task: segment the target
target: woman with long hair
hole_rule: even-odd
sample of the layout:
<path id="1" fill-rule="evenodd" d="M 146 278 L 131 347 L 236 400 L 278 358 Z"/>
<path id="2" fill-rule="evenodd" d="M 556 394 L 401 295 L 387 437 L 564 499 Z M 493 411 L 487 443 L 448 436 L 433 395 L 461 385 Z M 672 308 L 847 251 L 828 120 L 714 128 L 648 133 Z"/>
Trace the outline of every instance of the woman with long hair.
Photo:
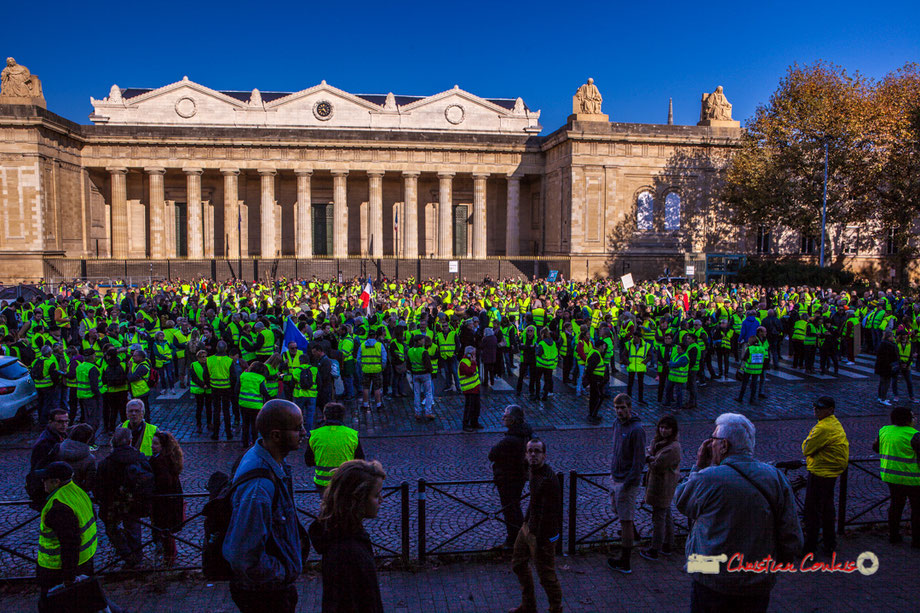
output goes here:
<path id="1" fill-rule="evenodd" d="M 184 505 L 183 492 L 180 477 L 183 467 L 183 453 L 175 437 L 167 431 L 159 430 L 153 435 L 150 463 L 154 476 L 154 496 L 151 514 L 151 522 L 154 529 L 153 534 L 157 554 L 162 556 L 164 564 L 168 567 L 175 564 L 177 553 L 174 533 L 180 530 L 184 521 Z"/>
<path id="2" fill-rule="evenodd" d="M 673 535 L 674 529 L 671 508 L 671 504 L 680 476 L 681 445 L 678 441 L 678 423 L 672 415 L 665 415 L 658 420 L 653 441 L 647 451 L 646 461 L 648 465 L 645 502 L 652 507 L 653 534 L 650 548 L 640 550 L 640 556 L 650 560 L 657 560 L 660 553 L 670 555 L 673 545 Z"/>
<path id="3" fill-rule="evenodd" d="M 309 528 L 310 540 L 315 550 L 322 555 L 323 592 L 322 613 L 381 613 L 383 608 L 370 538 L 363 526 L 363 520 L 376 518 L 382 499 L 382 488 L 386 474 L 378 461 L 353 460 L 344 463 L 337 468 L 323 496 L 319 516 Z"/>

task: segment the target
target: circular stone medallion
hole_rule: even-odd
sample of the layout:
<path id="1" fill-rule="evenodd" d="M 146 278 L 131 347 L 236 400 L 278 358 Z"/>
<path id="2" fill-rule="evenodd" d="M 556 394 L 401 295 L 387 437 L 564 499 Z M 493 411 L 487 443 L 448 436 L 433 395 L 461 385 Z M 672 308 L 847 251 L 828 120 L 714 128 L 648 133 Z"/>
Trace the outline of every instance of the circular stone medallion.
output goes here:
<path id="1" fill-rule="evenodd" d="M 178 99 L 175 105 L 175 111 L 180 117 L 187 118 L 193 117 L 197 112 L 197 106 L 194 100 L 188 96 Z"/>
<path id="2" fill-rule="evenodd" d="M 465 117 L 465 112 L 462 106 L 456 104 L 446 107 L 444 114 L 448 122 L 455 125 L 462 123 Z"/>

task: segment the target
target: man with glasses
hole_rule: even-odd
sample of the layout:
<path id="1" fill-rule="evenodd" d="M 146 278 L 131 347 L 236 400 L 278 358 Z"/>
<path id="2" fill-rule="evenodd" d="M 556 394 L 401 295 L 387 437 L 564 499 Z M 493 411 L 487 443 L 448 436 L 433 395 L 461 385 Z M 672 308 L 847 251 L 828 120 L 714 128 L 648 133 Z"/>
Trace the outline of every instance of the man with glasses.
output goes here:
<path id="1" fill-rule="evenodd" d="M 51 455 L 57 445 L 64 441 L 69 423 L 69 419 L 67 409 L 51 409 L 47 426 L 33 446 L 30 459 L 30 471 L 42 467 L 53 459 Z"/>
<path id="2" fill-rule="evenodd" d="M 713 435 L 702 443 L 698 450 L 697 461 L 687 480 L 678 485 L 675 496 L 676 506 L 693 524 L 685 546 L 686 556 L 715 556 L 724 563 L 737 554 L 743 555 L 744 563 L 756 563 L 769 558 L 780 565 L 792 562 L 801 551 L 803 540 L 792 490 L 784 475 L 776 467 L 754 460 L 755 428 L 752 422 L 741 414 L 725 413 L 717 418 Z M 691 612 L 696 613 L 715 611 L 740 611 L 765 613 L 769 605 L 770 592 L 775 584 L 777 573 L 727 572 L 722 568 L 718 574 L 693 573 Z"/>
<path id="3" fill-rule="evenodd" d="M 293 486 L 291 468 L 284 460 L 289 453 L 298 449 L 306 434 L 301 410 L 291 401 L 275 399 L 264 404 L 256 419 L 257 441 L 243 456 L 233 478 L 232 513 L 222 552 L 233 572 L 230 589 L 232 599 L 242 613 L 269 611 L 291 613 L 295 611 L 298 597 L 294 582 L 302 571 L 301 531 L 293 498 Z"/>
<path id="4" fill-rule="evenodd" d="M 631 411 L 631 397 L 622 393 L 614 397 L 614 407 L 617 417 L 613 430 L 613 455 L 611 463 L 611 503 L 619 518 L 621 526 L 622 554 L 620 558 L 609 557 L 607 561 L 608 567 L 617 572 L 627 574 L 631 573 L 630 558 L 634 542 L 634 520 L 635 502 L 645 465 L 646 437 L 638 416 L 634 416 Z"/>

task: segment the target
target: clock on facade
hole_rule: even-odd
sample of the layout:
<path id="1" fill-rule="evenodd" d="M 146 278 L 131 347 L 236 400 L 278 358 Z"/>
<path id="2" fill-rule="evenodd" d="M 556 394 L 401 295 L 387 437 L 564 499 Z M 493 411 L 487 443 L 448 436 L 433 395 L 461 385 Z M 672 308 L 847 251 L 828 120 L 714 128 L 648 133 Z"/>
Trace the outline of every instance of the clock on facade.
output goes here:
<path id="1" fill-rule="evenodd" d="M 321 100 L 314 104 L 313 110 L 315 117 L 320 120 L 325 121 L 331 118 L 334 112 L 334 107 L 328 100 Z"/>

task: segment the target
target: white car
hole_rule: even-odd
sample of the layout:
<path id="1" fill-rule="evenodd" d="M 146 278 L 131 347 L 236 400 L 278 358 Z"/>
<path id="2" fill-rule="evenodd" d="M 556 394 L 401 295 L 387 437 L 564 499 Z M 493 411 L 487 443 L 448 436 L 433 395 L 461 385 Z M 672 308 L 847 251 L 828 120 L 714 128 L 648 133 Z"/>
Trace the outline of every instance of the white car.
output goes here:
<path id="1" fill-rule="evenodd" d="M 10 356 L 0 356 L 0 421 L 9 421 L 21 415 L 37 405 L 38 394 L 28 369 L 16 358 Z"/>

